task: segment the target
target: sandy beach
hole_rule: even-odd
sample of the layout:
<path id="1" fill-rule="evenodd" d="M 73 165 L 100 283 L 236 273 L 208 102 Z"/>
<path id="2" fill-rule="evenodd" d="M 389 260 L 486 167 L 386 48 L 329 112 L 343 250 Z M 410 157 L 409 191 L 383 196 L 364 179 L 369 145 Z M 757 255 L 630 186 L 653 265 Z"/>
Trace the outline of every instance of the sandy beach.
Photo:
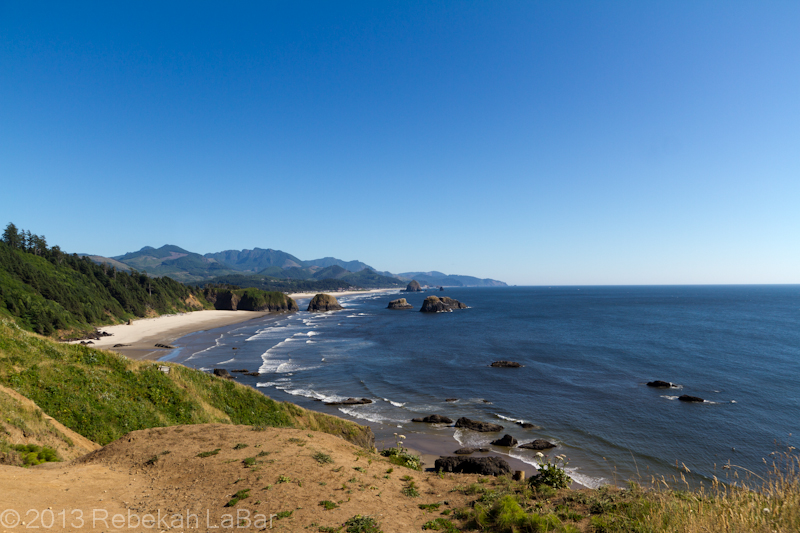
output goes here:
<path id="1" fill-rule="evenodd" d="M 112 335 L 93 341 L 93 347 L 112 350 L 123 354 L 132 359 L 157 359 L 167 354 L 169 350 L 156 347 L 155 343 L 169 345 L 177 339 L 190 333 L 243 322 L 268 315 L 269 312 L 205 310 L 136 320 L 129 325 L 125 324 L 101 327 L 97 330 Z"/>
<path id="2" fill-rule="evenodd" d="M 97 330 L 112 335 L 92 341 L 93 347 L 112 350 L 123 354 L 132 359 L 158 359 L 169 353 L 168 349 L 156 347 L 156 344 L 170 345 L 180 337 L 196 332 L 239 323 L 269 315 L 267 311 L 243 311 L 203 310 L 194 312 L 139 319 L 127 324 L 101 327 Z M 359 295 L 393 291 L 397 289 L 373 289 L 375 290 L 331 292 L 336 297 Z M 295 300 L 312 298 L 316 293 L 294 293 L 288 295 Z"/>

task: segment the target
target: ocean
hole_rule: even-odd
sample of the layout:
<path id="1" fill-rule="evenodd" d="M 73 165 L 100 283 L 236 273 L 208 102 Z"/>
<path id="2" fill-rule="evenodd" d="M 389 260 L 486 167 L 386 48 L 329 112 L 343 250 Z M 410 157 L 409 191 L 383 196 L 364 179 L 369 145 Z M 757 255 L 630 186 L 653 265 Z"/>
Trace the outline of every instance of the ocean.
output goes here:
<path id="1" fill-rule="evenodd" d="M 726 462 L 763 474 L 773 453 L 800 446 L 800 285 L 783 286 L 662 286 L 449 288 L 442 292 L 366 294 L 339 298 L 345 311 L 322 313 L 301 312 L 271 316 L 213 330 L 194 333 L 176 341 L 169 360 L 209 371 L 214 368 L 258 370 L 259 378 L 236 374 L 236 379 L 273 398 L 371 425 L 381 448 L 391 446 L 396 432 L 406 435 L 406 443 L 437 441 L 444 455 L 464 445 L 483 446 L 507 432 L 523 443 L 540 437 L 558 444 L 549 454 L 567 454 L 572 478 L 590 487 L 658 476 L 684 475 L 695 482 L 719 476 Z M 411 418 L 432 414 L 470 418 L 505 425 L 503 433 L 487 434 L 410 422 Z M 470 306 L 450 313 L 428 314 L 417 312 L 424 298 L 431 294 L 450 296 Z M 493 447 L 495 451 L 535 465 L 534 451 Z M 368 397 L 374 403 L 354 406 L 325 406 L 323 401 Z M 404 296 L 416 309 L 404 311 L 385 309 L 389 301 Z M 654 389 L 645 385 L 654 379 L 677 383 L 678 389 Z M 488 365 L 500 359 L 521 362 L 522 368 L 493 368 Z M 680 394 L 702 397 L 703 403 L 678 402 Z M 534 423 L 535 429 L 524 429 L 514 422 Z"/>

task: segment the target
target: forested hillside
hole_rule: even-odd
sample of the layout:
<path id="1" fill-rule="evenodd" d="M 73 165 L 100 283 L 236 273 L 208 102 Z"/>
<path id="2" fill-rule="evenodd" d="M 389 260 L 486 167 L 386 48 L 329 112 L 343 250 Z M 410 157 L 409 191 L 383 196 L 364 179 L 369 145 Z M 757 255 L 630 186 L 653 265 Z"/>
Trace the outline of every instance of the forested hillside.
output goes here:
<path id="1" fill-rule="evenodd" d="M 113 266 L 97 264 L 88 258 L 62 252 L 58 246 L 48 247 L 45 237 L 19 230 L 12 222 L 5 229 L 0 246 L 0 313 L 14 317 L 19 325 L 28 330 L 64 338 L 78 337 L 96 325 L 118 322 L 127 318 L 140 317 L 197 309 L 207 305 L 201 292 L 169 278 L 153 278 L 134 270 L 128 273 L 117 270 Z"/>

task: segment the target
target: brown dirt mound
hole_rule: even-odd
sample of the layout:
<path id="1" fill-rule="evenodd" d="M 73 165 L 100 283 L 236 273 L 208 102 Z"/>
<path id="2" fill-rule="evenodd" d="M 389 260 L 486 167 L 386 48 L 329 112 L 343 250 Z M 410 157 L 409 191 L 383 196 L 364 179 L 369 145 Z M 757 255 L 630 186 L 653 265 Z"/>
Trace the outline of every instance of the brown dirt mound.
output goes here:
<path id="1" fill-rule="evenodd" d="M 256 520 L 257 515 L 272 516 L 272 528 L 287 531 L 316 530 L 318 526 L 338 527 L 353 515 L 371 515 L 379 521 L 384 533 L 419 531 L 424 523 L 439 516 L 442 510 L 467 505 L 470 499 L 459 492 L 450 492 L 454 487 L 475 482 L 478 476 L 447 474 L 442 478 L 435 474 L 415 471 L 391 464 L 386 459 L 329 434 L 300 430 L 269 428 L 259 432 L 248 426 L 205 424 L 151 429 L 134 432 L 69 464 L 59 463 L 24 469 L 16 467 L 0 467 L 0 487 L 14 487 L 7 508 L 15 508 L 22 514 L 29 509 L 67 510 L 67 527 L 72 509 L 81 509 L 84 517 L 101 516 L 108 511 L 107 522 L 88 523 L 81 529 L 103 531 L 127 530 L 130 522 L 149 514 L 163 519 L 158 531 L 169 525 L 174 529 L 195 529 L 196 520 L 201 531 L 215 525 L 223 529 L 228 519 Z M 412 498 L 401 493 L 408 483 L 400 478 L 407 475 L 413 478 L 420 497 Z M 114 527 L 110 520 L 116 512 L 125 515 L 124 527 Z M 232 506 L 225 507 L 238 491 L 247 491 L 248 496 Z M 438 511 L 423 511 L 417 505 L 445 502 Z M 325 500 L 337 506 L 329 511 L 319 504 Z M 178 516 L 184 527 L 178 527 Z"/>

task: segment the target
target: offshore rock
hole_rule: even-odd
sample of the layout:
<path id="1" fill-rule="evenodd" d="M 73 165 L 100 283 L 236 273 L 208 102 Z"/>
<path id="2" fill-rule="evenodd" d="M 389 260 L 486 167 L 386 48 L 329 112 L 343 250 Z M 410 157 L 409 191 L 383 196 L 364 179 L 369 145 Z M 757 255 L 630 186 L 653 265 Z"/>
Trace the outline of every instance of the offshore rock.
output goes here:
<path id="1" fill-rule="evenodd" d="M 452 298 L 446 297 L 429 296 L 425 300 L 420 311 L 423 312 L 434 313 L 451 311 L 455 309 L 467 309 L 466 305 Z"/>
<path id="2" fill-rule="evenodd" d="M 214 375 L 222 378 L 229 379 L 233 379 L 233 378 L 229 372 L 225 369 L 214 369 L 213 372 Z"/>
<path id="3" fill-rule="evenodd" d="M 504 429 L 503 426 L 496 424 L 472 420 L 465 417 L 461 417 L 456 421 L 455 426 L 457 428 L 463 428 L 481 432 L 498 432 Z"/>
<path id="4" fill-rule="evenodd" d="M 511 473 L 511 469 L 506 461 L 498 457 L 450 457 L 441 457 L 435 461 L 434 470 L 439 471 L 496 476 Z"/>
<path id="5" fill-rule="evenodd" d="M 412 422 L 432 423 L 437 424 L 452 424 L 453 420 L 445 416 L 442 416 L 437 414 L 433 414 L 425 417 L 415 418 L 412 419 Z"/>
<path id="6" fill-rule="evenodd" d="M 345 400 L 337 402 L 336 401 L 332 402 L 325 402 L 324 405 L 334 406 L 341 405 L 356 405 L 369 404 L 373 403 L 371 399 L 365 398 L 358 399 L 352 397 Z"/>
<path id="7" fill-rule="evenodd" d="M 524 366 L 517 362 L 501 360 L 503 361 L 496 361 L 490 364 L 491 367 L 500 368 L 518 368 Z"/>
<path id="8" fill-rule="evenodd" d="M 657 380 L 649 382 L 646 384 L 648 387 L 661 388 L 676 388 L 678 387 L 674 384 L 670 382 L 660 380 Z"/>
<path id="9" fill-rule="evenodd" d="M 537 439 L 533 441 L 519 445 L 519 448 L 538 450 L 543 450 L 553 448 L 557 446 L 550 442 L 543 439 Z"/>
<path id="10" fill-rule="evenodd" d="M 405 298 L 402 298 L 390 301 L 386 309 L 395 309 L 400 310 L 413 309 L 413 305 L 409 304 Z"/>
<path id="11" fill-rule="evenodd" d="M 701 403 L 705 401 L 705 400 L 699 397 L 687 395 L 682 395 L 677 399 L 684 402 Z"/>
<path id="12" fill-rule="evenodd" d="M 404 292 L 422 292 L 421 286 L 420 285 L 418 281 L 414 280 L 412 280 L 407 286 L 407 287 Z"/>
<path id="13" fill-rule="evenodd" d="M 338 310 L 342 310 L 343 308 L 338 302 L 334 296 L 327 294 L 321 294 L 314 295 L 314 298 L 309 303 L 307 311 L 312 312 L 322 312 Z"/>
<path id="14" fill-rule="evenodd" d="M 501 438 L 491 442 L 490 444 L 497 446 L 512 447 L 516 446 L 518 442 L 516 438 L 508 434 L 506 434 Z"/>

